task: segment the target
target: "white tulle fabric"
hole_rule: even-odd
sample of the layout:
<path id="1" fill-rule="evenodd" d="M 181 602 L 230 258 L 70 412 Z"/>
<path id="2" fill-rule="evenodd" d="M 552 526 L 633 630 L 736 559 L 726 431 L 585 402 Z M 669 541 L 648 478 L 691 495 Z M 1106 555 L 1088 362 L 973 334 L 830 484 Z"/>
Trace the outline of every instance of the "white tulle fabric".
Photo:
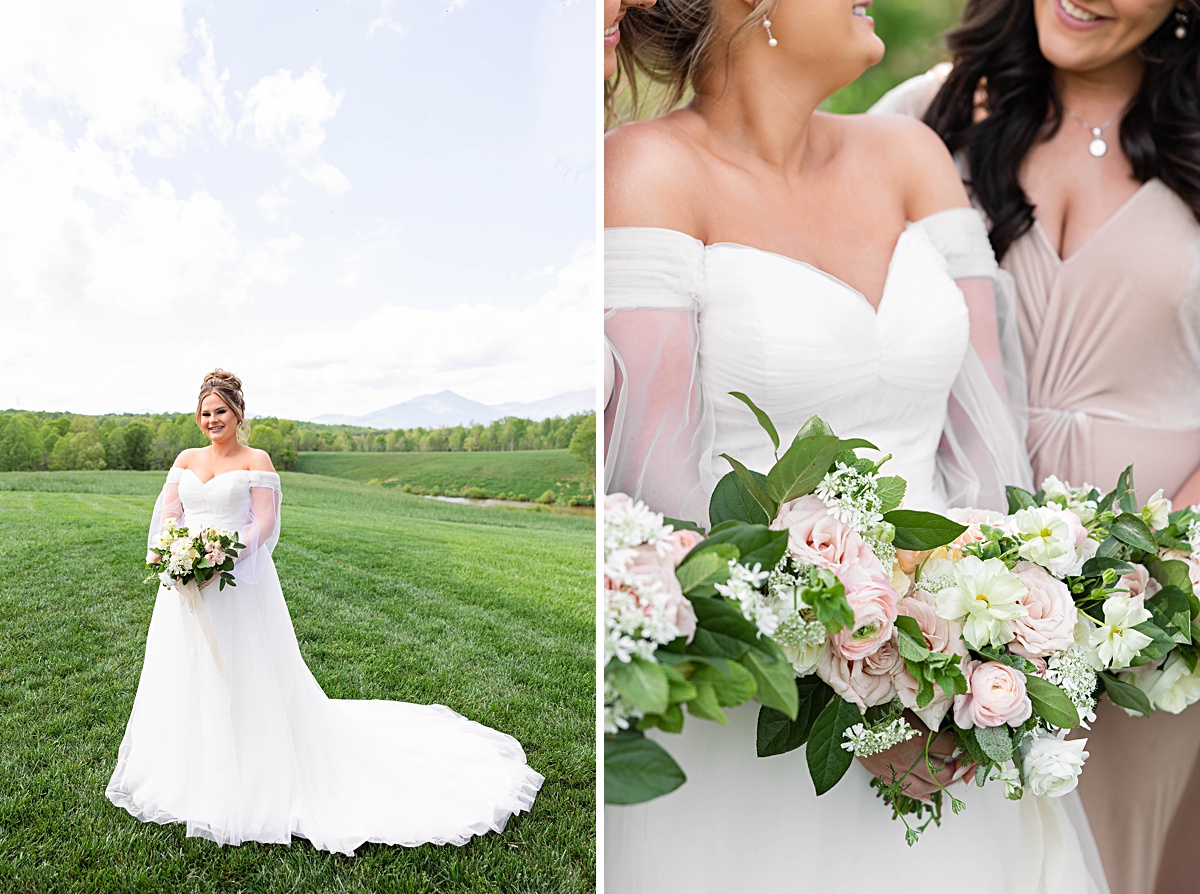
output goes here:
<path id="1" fill-rule="evenodd" d="M 606 328 L 618 370 L 615 396 L 607 411 L 610 439 L 605 471 L 610 491 L 625 491 L 672 516 L 707 522 L 707 496 L 726 468 L 723 451 L 764 472 L 772 464 L 771 445 L 746 407 L 726 392 L 745 391 L 771 416 L 786 443 L 811 414 L 820 414 L 844 437 L 866 437 L 895 456 L 886 467 L 909 480 L 906 506 L 937 511 L 953 504 L 1002 505 L 1002 483 L 1029 484 L 1021 422 L 997 393 L 969 339 L 968 309 L 954 278 L 990 280 L 1005 314 L 1012 294 L 995 268 L 975 211 L 949 211 L 907 228 L 896 245 L 878 311 L 848 285 L 809 265 L 746 246 L 702 243 L 679 232 L 646 228 L 606 230 Z M 868 784 L 869 773 L 856 763 L 835 790 L 817 799 L 801 750 L 767 760 L 755 757 L 756 704 L 732 710 L 729 728 L 689 717 L 682 735 L 659 737 L 688 775 L 682 789 L 644 805 L 605 811 L 605 881 L 610 892 L 840 891 L 844 894 L 926 891 L 943 881 L 971 887 L 973 894 L 1101 894 L 1106 891 L 1099 861 L 1077 798 L 1004 801 L 1002 787 L 955 789 L 968 806 L 911 848 Z"/>
<path id="2" fill-rule="evenodd" d="M 1032 479 L 1024 446 L 1026 427 L 1024 373 L 1010 278 L 996 266 L 981 218 L 971 209 L 953 209 L 909 225 L 897 242 L 878 312 L 860 293 L 822 271 L 786 257 L 731 243 L 708 245 L 678 231 L 650 228 L 618 228 L 605 230 L 606 339 L 617 370 L 613 396 L 606 410 L 605 490 L 635 494 L 660 511 L 706 526 L 709 495 L 729 465 L 719 456 L 724 451 L 763 472 L 772 464 L 770 446 L 753 417 L 728 391 L 744 391 L 771 415 L 786 443 L 812 413 L 844 417 L 839 435 L 876 419 L 884 408 L 898 421 L 911 416 L 901 435 L 907 442 L 879 444 L 897 457 L 890 470 L 910 478 L 909 505 L 919 498 L 941 504 L 1003 509 L 1005 484 L 1028 487 Z M 954 279 L 985 289 L 998 317 L 999 341 L 981 347 L 1000 356 L 1006 395 L 995 388 L 977 348 L 968 341 L 968 313 Z"/>
<path id="3" fill-rule="evenodd" d="M 288 843 L 296 835 L 320 849 L 350 854 L 365 841 L 412 846 L 425 843 L 462 844 L 475 835 L 502 830 L 511 815 L 529 809 L 544 778 L 526 765 L 524 752 L 516 739 L 468 720 L 444 706 L 369 700 L 330 700 L 303 662 L 271 555 L 279 530 L 279 477 L 271 473 L 235 470 L 203 482 L 193 472 L 173 470 L 155 508 L 156 522 L 173 515 L 191 526 L 215 526 L 241 532 L 250 554 L 235 567 L 236 588 L 206 587 L 201 597 L 220 655 L 214 655 L 194 612 L 175 590 L 160 587 L 152 616 L 141 680 L 106 796 L 141 821 L 187 823 L 187 834 L 229 845 L 249 841 Z"/>

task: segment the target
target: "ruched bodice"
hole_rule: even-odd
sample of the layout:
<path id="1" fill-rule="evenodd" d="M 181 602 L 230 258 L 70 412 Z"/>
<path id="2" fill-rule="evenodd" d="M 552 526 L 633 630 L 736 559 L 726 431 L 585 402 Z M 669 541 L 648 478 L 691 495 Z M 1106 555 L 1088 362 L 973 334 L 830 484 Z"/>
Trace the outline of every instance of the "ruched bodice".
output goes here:
<path id="1" fill-rule="evenodd" d="M 1028 367 L 1030 403 L 1030 454 L 1037 480 L 1048 474 L 1109 490 L 1125 465 L 1135 465 L 1135 483 L 1142 500 L 1161 486 L 1170 497 L 1200 464 L 1200 226 L 1185 203 L 1159 180 L 1149 180 L 1070 257 L 1061 260 L 1039 224 L 1014 243 L 1001 264 L 1013 274 L 1020 295 L 1019 320 Z"/>
<path id="2" fill-rule="evenodd" d="M 184 469 L 179 480 L 179 493 L 189 524 L 198 527 L 217 527 L 237 532 L 242 531 L 251 520 L 251 507 L 250 490 L 252 477 L 260 478 L 272 474 L 258 471 L 235 470 L 219 474 L 206 482 L 201 480 L 191 469 Z M 273 476 L 277 483 L 279 477 Z"/>

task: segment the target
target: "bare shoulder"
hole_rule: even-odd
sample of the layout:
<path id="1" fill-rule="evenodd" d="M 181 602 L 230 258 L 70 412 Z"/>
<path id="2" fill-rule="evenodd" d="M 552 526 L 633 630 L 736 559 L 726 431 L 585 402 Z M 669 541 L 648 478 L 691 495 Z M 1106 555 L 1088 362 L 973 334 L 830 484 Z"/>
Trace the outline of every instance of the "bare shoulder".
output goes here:
<path id="1" fill-rule="evenodd" d="M 264 450 L 253 448 L 248 448 L 250 451 L 249 470 L 253 471 L 276 472 L 269 454 Z"/>
<path id="2" fill-rule="evenodd" d="M 690 232 L 694 229 L 697 184 L 702 183 L 700 153 L 690 133 L 686 113 L 676 113 L 663 118 L 623 125 L 606 135 L 604 149 L 604 210 L 606 227 L 660 227 Z"/>
<path id="3" fill-rule="evenodd" d="M 942 139 L 923 122 L 906 116 L 889 114 L 845 116 L 845 125 L 855 152 L 866 152 L 876 165 L 885 165 L 887 177 L 903 196 L 907 219 L 917 220 L 946 209 L 969 206 L 969 201 L 954 162 Z"/>
<path id="4" fill-rule="evenodd" d="M 174 461 L 173 466 L 183 469 L 188 469 L 193 467 L 193 463 L 201 453 L 204 448 L 186 448 L 178 455 Z"/>

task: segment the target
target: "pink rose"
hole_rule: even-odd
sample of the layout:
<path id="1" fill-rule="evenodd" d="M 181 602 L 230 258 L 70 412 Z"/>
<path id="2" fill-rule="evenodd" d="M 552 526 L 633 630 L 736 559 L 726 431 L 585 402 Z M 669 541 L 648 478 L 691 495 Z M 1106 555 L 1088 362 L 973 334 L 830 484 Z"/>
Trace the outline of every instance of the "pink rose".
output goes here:
<path id="1" fill-rule="evenodd" d="M 1022 561 L 1013 569 L 1026 588 L 1026 594 L 1020 601 L 1028 610 L 1028 615 L 1008 622 L 1015 636 L 1009 644 L 1010 651 L 1026 658 L 1045 657 L 1068 648 L 1074 641 L 1074 628 L 1078 619 L 1077 609 L 1065 584 L 1034 563 Z"/>
<path id="2" fill-rule="evenodd" d="M 690 551 L 694 547 L 704 539 L 703 535 L 691 530 L 683 529 L 674 531 L 665 538 L 665 551 L 676 568 Z"/>
<path id="3" fill-rule="evenodd" d="M 926 646 L 933 651 L 948 654 L 957 654 L 966 659 L 967 653 L 962 641 L 962 625 L 959 621 L 943 619 L 936 614 L 936 603 L 933 595 L 918 589 L 898 601 L 897 612 L 916 620 L 924 635 Z M 908 708 L 916 713 L 930 730 L 938 729 L 951 706 L 951 700 L 940 687 L 934 687 L 933 699 L 924 707 L 917 707 L 918 684 L 902 662 L 893 679 L 899 700 Z"/>
<path id="4" fill-rule="evenodd" d="M 676 564 L 672 555 L 660 555 L 654 545 L 644 544 L 634 548 L 635 556 L 627 567 L 630 574 L 646 579 L 648 583 L 658 582 L 661 586 L 660 592 L 666 594 L 668 613 L 680 634 L 690 642 L 695 633 L 697 621 L 693 606 L 683 593 L 675 573 Z"/>
<path id="5" fill-rule="evenodd" d="M 774 530 L 787 530 L 789 534 L 789 550 L 800 562 L 834 570 L 851 565 L 861 566 L 881 575 L 885 573 L 873 552 L 856 531 L 833 516 L 823 502 L 813 495 L 807 495 L 782 505 L 776 518 L 769 527 Z"/>
<path id="6" fill-rule="evenodd" d="M 887 579 L 857 566 L 846 566 L 835 572 L 845 588 L 847 601 L 854 613 L 854 628 L 844 628 L 830 637 L 831 649 L 840 657 L 851 661 L 866 658 L 892 638 L 897 610 L 898 595 Z"/>
<path id="7" fill-rule="evenodd" d="M 1150 577 L 1148 570 L 1139 563 L 1131 563 L 1135 569 L 1133 573 L 1122 576 L 1118 581 L 1117 586 L 1127 588 L 1131 596 L 1140 596 L 1144 599 L 1148 599 L 1161 590 L 1161 584 L 1157 581 Z"/>
<path id="8" fill-rule="evenodd" d="M 857 705 L 863 712 L 869 707 L 886 703 L 894 697 L 896 692 L 893 682 L 897 669 L 904 668 L 895 639 L 885 641 L 874 653 L 861 660 L 849 661 L 827 650 L 818 663 L 815 673 L 830 686 L 838 696 Z"/>
<path id="9" fill-rule="evenodd" d="M 982 532 L 982 525 L 986 524 L 993 527 L 1003 528 L 1008 517 L 1002 513 L 979 509 L 960 509 L 950 509 L 944 514 L 952 520 L 967 526 L 967 530 L 946 547 L 956 558 L 961 556 L 962 548 L 973 543 L 981 542 L 987 539 Z"/>
<path id="10" fill-rule="evenodd" d="M 1015 727 L 1019 726 L 1032 715 L 1032 705 L 1027 695 L 1024 674 L 999 662 L 982 662 L 970 660 L 964 669 L 968 685 L 968 693 L 954 698 L 954 719 L 957 726 L 964 729 L 972 727 L 995 727 L 1005 724 Z"/>

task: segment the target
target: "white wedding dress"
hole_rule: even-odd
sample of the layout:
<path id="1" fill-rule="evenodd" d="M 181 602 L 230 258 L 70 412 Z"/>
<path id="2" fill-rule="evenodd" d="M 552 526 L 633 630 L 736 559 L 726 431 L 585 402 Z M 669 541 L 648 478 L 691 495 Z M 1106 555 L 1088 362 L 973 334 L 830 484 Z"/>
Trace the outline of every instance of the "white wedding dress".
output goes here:
<path id="1" fill-rule="evenodd" d="M 412 846 L 428 843 L 464 844 L 471 836 L 503 829 L 510 815 L 529 809 L 544 778 L 526 765 L 524 751 L 515 739 L 468 720 L 445 707 L 370 700 L 330 700 L 303 661 L 270 554 L 278 535 L 280 485 L 277 474 L 234 470 L 203 483 L 192 471 L 173 468 L 156 509 L 151 538 L 165 517 L 176 517 L 192 529 L 211 526 L 237 531 L 247 546 L 234 570 L 237 587 L 208 586 L 199 597 L 199 610 L 174 589 L 160 587 L 151 619 L 141 680 L 106 796 L 142 821 L 187 823 L 187 833 L 227 845 L 250 841 L 289 843 L 293 835 L 308 839 L 315 848 L 349 854 L 366 841 Z"/>
<path id="2" fill-rule="evenodd" d="M 747 407 L 727 392 L 744 391 L 774 420 L 785 448 L 805 420 L 818 413 L 843 437 L 864 437 L 892 456 L 885 470 L 908 479 L 906 507 L 941 510 L 954 503 L 980 505 L 980 477 L 1022 483 L 1028 478 L 1019 434 L 1004 407 L 993 404 L 996 439 L 1013 442 L 1019 461 L 995 455 L 971 458 L 970 419 L 979 424 L 980 406 L 962 371 L 979 360 L 968 344 L 968 311 L 956 280 L 992 276 L 996 268 L 977 214 L 957 209 L 909 226 L 896 245 L 878 311 L 855 289 L 808 264 L 738 244 L 705 245 L 685 234 L 662 229 L 628 228 L 606 230 L 606 326 L 620 376 L 606 463 L 607 490 L 628 492 L 667 514 L 707 524 L 707 496 L 728 467 L 723 452 L 764 473 L 773 463 L 771 444 Z M 968 809 L 956 817 L 947 806 L 941 828 L 930 827 L 914 847 L 905 845 L 904 830 L 868 785 L 869 773 L 857 762 L 832 792 L 816 797 L 802 749 L 763 760 L 755 755 L 757 703 L 730 710 L 730 727 L 688 716 L 682 735 L 653 734 L 688 775 L 681 789 L 643 805 L 605 808 L 605 889 L 612 894 L 663 892 L 921 892 L 959 885 L 975 894 L 1099 894 L 1108 890 L 1078 798 L 1003 800 L 1003 786 L 954 788 Z M 679 371 L 693 351 L 693 369 Z"/>

